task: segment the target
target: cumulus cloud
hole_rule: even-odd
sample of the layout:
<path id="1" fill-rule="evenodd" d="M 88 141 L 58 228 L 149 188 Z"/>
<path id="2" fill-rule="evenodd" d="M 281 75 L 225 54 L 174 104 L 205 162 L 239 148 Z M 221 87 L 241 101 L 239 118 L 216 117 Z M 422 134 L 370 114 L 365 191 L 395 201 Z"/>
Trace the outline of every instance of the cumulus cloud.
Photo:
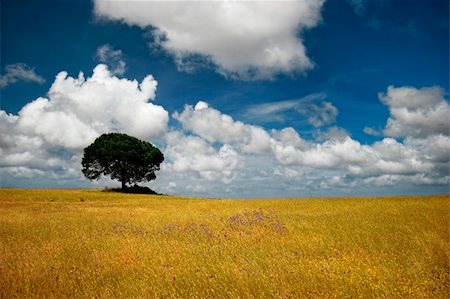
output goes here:
<path id="1" fill-rule="evenodd" d="M 304 107 L 300 108 L 299 113 L 307 115 L 307 119 L 308 123 L 317 128 L 330 124 L 335 122 L 338 112 L 337 108 L 330 102 L 323 102 L 319 104 L 312 103 Z"/>
<path id="2" fill-rule="evenodd" d="M 380 93 L 379 98 L 389 108 L 390 116 L 383 132 L 385 135 L 393 137 L 410 137 L 423 138 L 432 135 L 438 134 L 449 135 L 450 127 L 450 108 L 449 104 L 444 98 L 444 91 L 438 87 L 423 88 L 419 89 L 412 87 L 399 87 L 389 86 L 386 93 Z"/>
<path id="3" fill-rule="evenodd" d="M 304 172 L 301 170 L 299 170 L 292 168 L 280 166 L 279 166 L 277 167 L 276 167 L 273 173 L 275 175 L 281 176 L 288 179 L 300 178 L 304 176 Z"/>
<path id="4" fill-rule="evenodd" d="M 298 167 L 324 172 L 339 172 L 342 179 L 331 178 L 325 183 L 329 187 L 353 187 L 358 184 L 372 184 L 377 186 L 383 183 L 390 184 L 394 182 L 416 184 L 449 184 L 449 164 L 450 140 L 448 134 L 448 103 L 443 97 L 443 91 L 438 88 L 426 88 L 421 90 L 405 87 L 395 90 L 390 86 L 386 95 L 382 94 L 380 98 L 390 109 L 391 115 L 387 123 L 385 133 L 389 136 L 371 145 L 365 145 L 351 138 L 347 132 L 341 128 L 332 127 L 323 133 L 318 134 L 315 142 L 305 140 L 292 128 L 286 128 L 280 131 L 272 130 L 270 137 L 271 150 L 276 160 L 285 168 L 276 168 L 276 174 L 291 180 Z M 271 106 L 265 105 L 262 113 L 279 111 L 279 105 Z M 399 141 L 391 137 L 403 137 L 404 141 Z M 288 102 L 280 106 L 291 106 L 292 102 Z M 410 113 L 417 118 L 412 121 Z"/>
<path id="5" fill-rule="evenodd" d="M 284 165 L 298 165 L 326 169 L 347 168 L 355 164 L 362 163 L 367 160 L 367 149 L 356 141 L 347 136 L 344 140 L 328 140 L 322 143 L 309 143 L 306 149 L 294 146 L 291 144 L 276 139 L 273 144 L 273 151 L 278 161 Z"/>
<path id="6" fill-rule="evenodd" d="M 279 122 L 291 121 L 300 117 L 315 128 L 319 128 L 334 123 L 338 114 L 338 110 L 330 101 L 325 101 L 327 95 L 323 93 L 314 93 L 299 99 L 288 100 L 252 105 L 251 107 L 247 108 L 244 114 L 247 118 L 264 122 L 268 122 L 272 121 Z"/>
<path id="7" fill-rule="evenodd" d="M 312 144 L 306 149 L 302 149 L 279 141 L 275 142 L 273 148 L 275 156 L 282 165 L 291 166 L 301 166 L 316 169 L 331 170 L 340 171 L 342 176 L 346 175 L 353 178 L 349 184 L 357 180 L 386 175 L 391 175 L 405 180 L 409 178 L 413 180 L 415 175 L 420 174 L 430 183 L 440 184 L 443 181 L 448 180 L 448 164 L 445 168 L 445 163 L 448 163 L 448 158 L 441 157 L 441 151 L 450 151 L 450 144 L 448 138 L 442 141 L 442 149 L 433 153 L 429 152 L 426 158 L 418 147 L 411 143 L 403 144 L 391 138 L 386 138 L 372 145 L 363 145 L 349 137 L 343 140 L 329 140 L 322 143 Z M 439 159 L 439 157 L 446 161 L 437 163 L 431 160 Z M 415 184 L 419 181 L 414 180 Z"/>
<path id="8" fill-rule="evenodd" d="M 98 65 L 91 76 L 86 79 L 82 73 L 76 79 L 63 72 L 58 74 L 46 97 L 39 98 L 25 106 L 15 115 L 0 111 L 0 176 L 32 180 L 44 176 L 51 179 L 84 182 L 80 170 L 81 150 L 102 133 L 113 131 L 125 132 L 143 139 L 160 138 L 160 146 L 166 158 L 157 181 L 151 184 L 164 192 L 203 195 L 277 196 L 277 192 L 292 196 L 327 190 L 365 190 L 382 186 L 444 186 L 450 183 L 449 167 L 450 137 L 448 133 L 448 104 L 441 89 L 435 87 L 418 89 L 410 87 L 389 87 L 385 94 L 380 94 L 380 100 L 389 108 L 390 114 L 384 132 L 385 136 L 371 144 L 363 144 L 353 138 L 344 129 L 334 126 L 319 132 L 315 140 L 307 140 L 293 128 L 267 130 L 261 127 L 238 121 L 200 100 L 195 106 L 186 105 L 182 111 L 173 113 L 173 118 L 181 123 L 182 129 L 167 128 L 169 114 L 161 107 L 149 102 L 155 98 L 157 82 L 150 75 L 140 82 L 134 80 L 120 79 L 111 74 L 105 65 Z"/>
<path id="9" fill-rule="evenodd" d="M 60 72 L 56 77 L 46 97 L 41 97 L 25 105 L 16 115 L 8 114 L 4 111 L 0 110 L 0 157 L 0 165 L 3 172 L 22 174 L 32 173 L 26 167 L 35 171 L 45 170 L 61 176 L 73 174 L 79 177 L 80 154 L 82 149 L 103 133 L 114 131 L 124 132 L 146 140 L 161 135 L 165 132 L 168 121 L 168 112 L 163 108 L 148 101 L 155 99 L 157 82 L 150 74 L 140 82 L 134 80 L 120 79 L 112 75 L 105 65 L 99 64 L 94 70 L 92 76 L 86 79 L 81 72 L 77 78 L 70 77 L 66 72 Z"/>
<path id="10" fill-rule="evenodd" d="M 120 75 L 124 74 L 126 68 L 126 64 L 123 59 L 123 54 L 121 50 L 115 50 L 110 44 L 106 44 L 97 48 L 96 57 L 100 63 L 104 63 L 108 65 L 110 70 L 113 74 Z"/>
<path id="11" fill-rule="evenodd" d="M 183 128 L 192 132 L 210 142 L 218 142 L 226 144 L 232 144 L 239 148 L 243 153 L 259 153 L 266 152 L 270 147 L 270 136 L 265 130 L 260 127 L 243 123 L 239 121 L 234 121 L 232 117 L 210 107 L 207 103 L 200 101 L 194 107 L 190 105 L 186 105 L 181 113 L 175 112 L 172 116 L 182 124 Z"/>
<path id="12" fill-rule="evenodd" d="M 230 145 L 226 144 L 222 145 L 218 150 L 214 149 L 206 140 L 196 136 L 187 136 L 174 131 L 167 134 L 166 139 L 168 143 L 164 152 L 167 157 L 169 162 L 165 164 L 163 171 L 172 171 L 178 173 L 187 173 L 192 172 L 200 174 L 202 178 L 209 180 L 219 180 L 226 184 L 231 182 L 235 175 L 235 170 L 239 169 L 240 161 L 240 156 Z"/>
<path id="13" fill-rule="evenodd" d="M 318 130 L 314 135 L 316 141 L 323 142 L 329 140 L 345 140 L 350 134 L 344 129 L 336 126 L 332 126 L 325 130 L 326 131 Z"/>
<path id="14" fill-rule="evenodd" d="M 95 14 L 101 18 L 112 20 L 119 20 L 129 25 L 136 25 L 151 31 L 157 44 L 173 56 L 180 69 L 192 70 L 193 65 L 198 64 L 198 55 L 214 65 L 217 71 L 227 77 L 246 80 L 261 79 L 270 79 L 277 74 L 307 71 L 313 67 L 313 62 L 308 58 L 305 46 L 299 35 L 304 31 L 319 24 L 323 0 L 281 1 L 198 1 L 194 3 L 187 1 L 136 1 L 132 3 L 120 1 L 94 0 Z"/>
<path id="15" fill-rule="evenodd" d="M 302 139 L 295 129 L 289 127 L 281 130 L 272 130 L 271 134 L 272 138 L 271 143 L 272 148 L 279 142 L 285 146 L 298 149 L 302 151 L 310 149 L 312 147 L 312 143 Z"/>
<path id="16" fill-rule="evenodd" d="M 331 180 L 326 185 L 342 186 L 347 181 L 349 186 L 357 182 L 364 184 L 374 183 L 375 185 L 407 182 L 415 184 L 448 184 L 449 180 L 450 144 L 449 132 L 450 112 L 448 103 L 444 98 L 442 89 L 435 87 L 418 89 L 411 87 L 401 87 L 397 88 L 390 86 L 386 92 L 379 95 L 381 101 L 389 107 L 390 115 L 383 132 L 387 137 L 371 145 L 364 145 L 353 139 L 344 130 L 333 127 L 327 133 L 317 138 L 318 143 L 305 141 L 291 129 L 281 131 L 289 136 L 288 139 L 278 132 L 273 135 L 272 148 L 276 158 L 282 164 L 308 167 L 313 169 L 338 170 L 342 172 L 341 176 L 348 180 Z M 374 134 L 373 130 L 364 130 L 368 133 Z M 401 142 L 391 137 L 400 138 Z"/>
<path id="17" fill-rule="evenodd" d="M 4 88 L 9 85 L 15 83 L 19 81 L 34 82 L 40 84 L 45 84 L 45 79 L 41 76 L 37 74 L 34 69 L 23 63 L 15 63 L 17 64 L 5 65 L 5 74 L 0 77 L 0 88 Z"/>
<path id="18" fill-rule="evenodd" d="M 110 131 L 121 131 L 145 139 L 157 136 L 163 133 L 166 128 L 168 120 L 168 113 L 160 106 L 154 105 L 148 101 L 154 99 L 157 83 L 150 74 L 139 83 L 135 80 L 120 79 L 112 75 L 105 65 L 99 64 L 94 70 L 92 76 L 85 79 L 83 72 L 76 78 L 71 77 L 65 72 L 60 72 L 56 77 L 48 93 L 48 98 L 39 98 L 23 107 L 19 112 L 18 126 L 21 130 L 34 133 L 53 146 L 60 146 L 72 149 L 80 149 L 90 143 L 101 134 Z"/>
<path id="19" fill-rule="evenodd" d="M 289 181 L 293 181 L 297 177 L 307 177 L 305 170 L 310 175 L 316 176 L 315 181 L 308 177 L 309 189 L 315 184 L 324 188 L 352 188 L 359 185 L 378 186 L 384 182 L 389 185 L 395 182 L 418 184 L 441 184 L 448 181 L 448 169 L 450 142 L 448 136 L 441 135 L 438 128 L 426 137 L 426 141 L 411 136 L 400 142 L 393 138 L 387 137 L 371 145 L 362 144 L 350 137 L 347 131 L 338 127 L 331 127 L 325 131 L 319 133 L 315 141 L 309 141 L 302 138 L 294 128 L 287 128 L 269 132 L 262 128 L 233 120 L 230 116 L 222 113 L 203 102 L 199 102 L 195 107 L 187 105 L 182 113 L 174 113 L 174 118 L 180 121 L 185 130 L 210 143 L 229 145 L 242 155 L 241 162 L 248 163 L 250 157 L 265 156 L 258 168 L 262 169 L 269 164 L 276 170 L 267 169 L 252 173 L 259 178 L 264 173 L 272 173 L 278 177 L 282 177 Z M 252 139 L 252 129 L 257 129 L 261 131 L 260 146 L 255 150 L 247 150 L 247 142 Z M 322 173 L 331 173 L 327 179 Z M 239 169 L 245 171 L 246 165 Z M 237 172 L 237 167 L 232 170 Z"/>

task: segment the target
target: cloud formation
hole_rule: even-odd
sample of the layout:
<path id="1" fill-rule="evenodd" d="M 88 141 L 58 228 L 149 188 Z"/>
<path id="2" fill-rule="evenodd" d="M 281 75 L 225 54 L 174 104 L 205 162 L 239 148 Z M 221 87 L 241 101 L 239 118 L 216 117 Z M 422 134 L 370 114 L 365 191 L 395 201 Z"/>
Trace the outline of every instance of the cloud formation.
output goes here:
<path id="1" fill-rule="evenodd" d="M 225 144 L 231 144 L 245 153 L 259 153 L 266 152 L 270 146 L 270 136 L 265 130 L 260 127 L 243 123 L 239 121 L 234 121 L 232 117 L 210 107 L 207 103 L 200 101 L 193 107 L 187 104 L 182 113 L 175 112 L 172 116 L 182 124 L 183 128 L 190 131 L 211 143 L 218 142 Z"/>
<path id="2" fill-rule="evenodd" d="M 116 75 L 123 75 L 126 68 L 126 64 L 123 59 L 123 54 L 121 50 L 115 50 L 110 44 L 106 44 L 97 48 L 96 57 L 98 60 L 100 62 L 108 65 L 111 72 Z"/>
<path id="3" fill-rule="evenodd" d="M 331 127 L 327 130 L 316 135 L 316 140 L 304 140 L 294 128 L 268 131 L 260 127 L 233 120 L 231 116 L 224 114 L 201 101 L 194 106 L 187 105 L 181 113 L 174 113 L 173 117 L 179 121 L 186 132 L 194 135 L 197 142 L 206 142 L 219 148 L 225 146 L 237 154 L 242 167 L 234 167 L 228 168 L 229 187 L 237 192 L 246 192 L 242 182 L 249 186 L 253 185 L 257 188 L 277 182 L 278 187 L 286 183 L 286 187 L 292 188 L 292 183 L 300 190 L 328 190 L 364 187 L 369 188 L 402 184 L 407 185 L 444 185 L 450 182 L 448 162 L 449 164 L 450 140 L 448 134 L 448 118 L 434 112 L 443 110 L 446 114 L 448 104 L 443 97 L 442 90 L 437 88 L 416 89 L 409 87 L 389 87 L 386 94 L 380 93 L 380 100 L 387 105 L 391 114 L 386 126 L 385 137 L 371 145 L 363 144 L 351 137 L 343 128 Z M 390 130 L 394 121 L 402 123 L 405 119 L 399 116 L 396 109 L 405 109 L 419 114 L 418 122 L 407 130 L 395 135 L 399 140 L 392 138 Z M 263 104 L 260 108 L 262 114 L 271 112 L 276 113 L 285 109 L 290 109 L 296 105 L 297 101 L 287 101 L 272 104 Z M 257 140 L 259 145 L 249 150 L 249 140 Z M 427 115 L 438 117 L 439 121 L 427 121 Z M 179 136 L 172 141 L 184 140 Z M 413 109 L 426 109 L 418 112 Z M 252 136 L 258 131 L 258 137 Z M 195 171 L 191 166 L 190 170 Z"/>
<path id="4" fill-rule="evenodd" d="M 304 120 L 315 128 L 318 128 L 335 123 L 338 114 L 338 110 L 330 101 L 325 101 L 327 95 L 323 93 L 314 93 L 299 99 L 288 100 L 282 101 L 257 104 L 247 108 L 244 114 L 247 118 L 257 120 L 261 122 L 269 122 L 273 121 L 278 122 L 284 122 L 288 120 L 292 121 L 300 118 Z"/>
<path id="5" fill-rule="evenodd" d="M 80 169 L 82 149 L 102 133 L 117 131 L 124 132 L 145 140 L 157 139 L 166 159 L 156 182 L 151 183 L 161 191 L 209 196 L 223 196 L 230 194 L 245 196 L 276 196 L 277 192 L 294 195 L 301 192 L 363 188 L 377 188 L 381 186 L 449 185 L 450 144 L 449 129 L 449 106 L 442 89 L 435 87 L 418 89 L 413 87 L 390 87 L 378 96 L 391 112 L 381 138 L 372 144 L 362 144 L 350 136 L 344 129 L 334 126 L 315 134 L 315 139 L 305 139 L 292 127 L 271 130 L 236 120 L 202 101 L 193 106 L 187 104 L 182 111 L 173 113 L 172 117 L 181 124 L 182 129 L 168 128 L 169 115 L 165 109 L 150 102 L 155 98 L 157 82 L 150 74 L 140 82 L 114 76 L 105 65 L 100 64 L 95 68 L 91 77 L 85 78 L 82 72 L 76 79 L 63 72 L 57 75 L 46 97 L 39 98 L 26 105 L 15 116 L 0 109 L 0 175 L 15 180 L 35 181 L 44 177 L 49 180 L 88 183 L 82 176 Z"/>
<path id="6" fill-rule="evenodd" d="M 438 134 L 449 135 L 450 127 L 450 108 L 449 104 L 444 98 L 444 91 L 438 87 L 433 87 L 417 89 L 413 87 L 399 87 L 389 86 L 387 92 L 378 94 L 380 99 L 389 108 L 390 116 L 383 132 L 385 135 L 393 137 L 410 137 L 423 138 L 431 135 Z"/>
<path id="7" fill-rule="evenodd" d="M 233 147 L 227 144 L 222 145 L 219 149 L 216 149 L 204 139 L 196 136 L 186 136 L 178 132 L 174 131 L 166 134 L 166 140 L 167 144 L 164 152 L 169 161 L 164 166 L 164 171 L 168 172 L 183 173 L 197 173 L 204 179 L 211 181 L 220 181 L 228 185 L 233 180 L 236 174 L 236 170 L 240 168 L 240 164 L 241 160 L 240 156 Z"/>
<path id="8" fill-rule="evenodd" d="M 25 174 L 33 171 L 48 170 L 57 171 L 65 175 L 72 173 L 79 177 L 80 173 L 73 169 L 79 168 L 81 150 L 92 142 L 103 133 L 115 131 L 125 132 L 146 140 L 163 134 L 166 130 L 169 117 L 167 111 L 161 107 L 149 102 L 155 98 L 157 82 L 150 74 L 139 83 L 135 80 L 120 79 L 112 75 L 105 65 L 99 64 L 94 70 L 92 76 L 86 79 L 81 71 L 77 78 L 70 77 L 66 72 L 60 72 L 56 77 L 50 89 L 46 98 L 41 97 L 25 105 L 16 115 L 8 114 L 4 111 L 0 110 L 0 158 L 0 167 L 10 167 L 2 171 Z"/>
<path id="9" fill-rule="evenodd" d="M 17 63 L 15 64 L 5 65 L 5 74 L 0 77 L 0 88 L 4 88 L 9 85 L 15 83 L 19 81 L 34 82 L 40 84 L 45 84 L 45 79 L 41 76 L 37 74 L 34 69 L 23 63 Z"/>
<path id="10" fill-rule="evenodd" d="M 320 23 L 320 12 L 324 0 L 278 1 L 199 1 L 194 3 L 187 1 L 136 1 L 131 4 L 125 1 L 94 0 L 95 14 L 101 18 L 121 21 L 129 25 L 136 25 L 151 32 L 157 44 L 172 55 L 180 69 L 191 70 L 197 64 L 199 54 L 208 63 L 215 65 L 217 71 L 227 77 L 245 80 L 270 79 L 276 75 L 297 72 L 305 72 L 313 67 L 313 62 L 308 58 L 304 44 L 300 37 L 301 32 Z"/>
<path id="11" fill-rule="evenodd" d="M 383 134 L 382 132 L 373 128 L 369 127 L 365 126 L 367 127 L 364 127 L 363 131 L 368 135 L 375 136 L 382 136 Z"/>

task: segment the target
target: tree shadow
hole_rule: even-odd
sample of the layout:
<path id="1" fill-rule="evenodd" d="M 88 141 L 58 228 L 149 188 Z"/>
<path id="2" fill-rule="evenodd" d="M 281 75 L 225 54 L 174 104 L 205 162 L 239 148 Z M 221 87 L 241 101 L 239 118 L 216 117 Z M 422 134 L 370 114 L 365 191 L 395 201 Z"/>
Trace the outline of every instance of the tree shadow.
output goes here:
<path id="1" fill-rule="evenodd" d="M 129 193 L 132 194 L 141 194 L 158 195 L 162 195 L 149 188 L 144 186 L 135 185 L 133 186 L 124 188 L 126 189 L 116 188 L 105 188 L 104 191 L 107 192 Z"/>

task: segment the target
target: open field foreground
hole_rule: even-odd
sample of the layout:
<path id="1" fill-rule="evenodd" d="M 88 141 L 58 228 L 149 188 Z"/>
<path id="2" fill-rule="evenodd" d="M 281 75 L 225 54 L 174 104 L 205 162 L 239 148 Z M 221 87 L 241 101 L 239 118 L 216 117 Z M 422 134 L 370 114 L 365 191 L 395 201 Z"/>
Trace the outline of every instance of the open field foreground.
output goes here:
<path id="1" fill-rule="evenodd" d="M 43 297 L 47 298 L 120 297 L 244 298 L 355 297 L 398 297 L 449 298 L 449 196 L 372 198 L 245 200 L 218 200 L 123 194 L 83 190 L 32 190 L 0 189 L 0 298 Z"/>

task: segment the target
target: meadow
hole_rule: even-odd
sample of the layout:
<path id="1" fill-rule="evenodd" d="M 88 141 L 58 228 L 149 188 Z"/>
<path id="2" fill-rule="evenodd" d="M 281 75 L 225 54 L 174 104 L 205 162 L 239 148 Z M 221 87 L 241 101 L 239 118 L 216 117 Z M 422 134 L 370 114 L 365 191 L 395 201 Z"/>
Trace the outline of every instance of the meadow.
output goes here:
<path id="1" fill-rule="evenodd" d="M 450 195 L 371 198 L 336 198 L 248 200 L 209 199 L 112 193 L 92 190 L 34 190 L 0 189 L 0 298 L 143 298 L 312 298 L 353 297 L 357 298 L 382 297 L 449 298 L 449 225 Z"/>

